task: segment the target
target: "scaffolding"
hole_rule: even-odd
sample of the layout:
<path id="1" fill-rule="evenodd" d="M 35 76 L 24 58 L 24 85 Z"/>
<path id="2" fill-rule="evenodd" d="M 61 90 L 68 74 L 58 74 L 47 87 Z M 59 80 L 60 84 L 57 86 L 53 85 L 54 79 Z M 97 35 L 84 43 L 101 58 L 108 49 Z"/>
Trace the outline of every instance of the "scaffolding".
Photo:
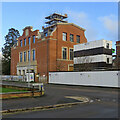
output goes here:
<path id="1" fill-rule="evenodd" d="M 68 17 L 67 14 L 62 15 L 57 13 L 54 13 L 44 18 L 48 20 L 48 21 L 44 23 L 47 25 L 42 27 L 44 35 L 44 36 L 48 36 L 54 29 L 56 27 L 57 23 L 67 23 L 67 21 L 63 19 L 66 19 Z"/>

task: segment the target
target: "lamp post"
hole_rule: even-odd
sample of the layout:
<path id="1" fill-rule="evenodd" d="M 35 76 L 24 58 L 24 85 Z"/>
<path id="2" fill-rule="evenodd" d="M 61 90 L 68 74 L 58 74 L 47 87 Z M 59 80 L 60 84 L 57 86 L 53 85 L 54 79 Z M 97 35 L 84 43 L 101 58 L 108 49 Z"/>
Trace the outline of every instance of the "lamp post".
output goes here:
<path id="1" fill-rule="evenodd" d="M 29 69 L 28 74 L 29 74 L 28 77 L 28 87 L 30 87 L 30 71 L 31 59 L 31 38 L 29 36 L 29 59 L 28 57 L 29 61 L 29 65 L 28 69 L 29 67 L 28 71 Z"/>

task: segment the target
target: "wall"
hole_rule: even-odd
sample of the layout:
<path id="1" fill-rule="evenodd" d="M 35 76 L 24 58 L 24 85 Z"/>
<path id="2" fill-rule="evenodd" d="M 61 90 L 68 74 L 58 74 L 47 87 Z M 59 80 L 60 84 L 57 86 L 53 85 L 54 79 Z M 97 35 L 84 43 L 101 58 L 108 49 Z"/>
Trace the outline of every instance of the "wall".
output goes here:
<path id="1" fill-rule="evenodd" d="M 120 71 L 94 71 L 92 72 L 50 72 L 49 75 L 49 83 L 60 84 L 75 85 L 91 86 L 95 86 L 110 87 L 120 87 Z"/>
<path id="2" fill-rule="evenodd" d="M 120 41 L 117 41 L 116 44 L 116 55 L 119 56 L 120 56 Z"/>
<path id="3" fill-rule="evenodd" d="M 73 45 L 79 44 L 76 40 L 76 35 L 79 35 L 80 37 L 80 43 L 86 43 L 87 41 L 87 40 L 84 34 L 85 30 L 84 30 L 78 26 L 75 25 L 70 23 L 65 23 L 67 24 L 57 24 L 56 28 L 55 29 L 50 36 L 47 36 L 43 38 L 40 38 L 40 35 L 39 30 L 32 31 L 32 27 L 27 27 L 23 29 L 23 35 L 18 38 L 18 45 L 16 48 L 12 48 L 11 51 L 12 58 L 11 63 L 11 75 L 15 75 L 17 74 L 19 70 L 24 70 L 25 68 L 25 74 L 28 68 L 29 69 L 29 65 L 30 66 L 30 68 L 34 68 L 35 74 L 35 75 L 39 74 L 40 76 L 44 75 L 48 75 L 48 71 L 58 71 L 58 67 L 60 66 L 60 71 L 67 71 L 71 69 L 70 67 L 72 67 L 73 70 L 73 60 L 70 60 L 70 56 L 69 54 L 70 48 L 73 48 Z M 28 51 L 29 49 L 28 38 L 31 37 L 31 50 L 34 49 L 35 49 L 35 59 L 33 62 L 32 57 L 32 50 L 31 53 L 31 60 L 30 65 L 29 64 L 28 57 Z M 62 55 L 62 47 L 67 47 L 67 59 L 65 60 L 63 60 Z M 26 50 L 26 55 L 27 55 L 25 63 L 24 61 L 20 62 L 20 55 L 21 51 L 23 54 Z M 67 41 L 63 41 L 62 38 L 62 33 L 65 32 L 67 33 Z M 70 34 L 73 34 L 74 36 L 74 42 L 71 42 L 70 39 Z M 35 43 L 33 43 L 33 35 L 35 35 L 36 36 Z M 20 44 L 20 40 L 23 40 L 22 44 L 24 45 L 21 48 Z M 24 44 L 24 40 L 26 37 L 26 47 Z M 37 79 L 36 77 L 36 81 L 37 83 Z M 23 55 L 24 57 L 24 54 Z"/>
<path id="4" fill-rule="evenodd" d="M 29 45 L 28 42 L 28 37 L 31 37 L 31 65 L 37 66 L 35 65 L 37 65 L 36 62 L 37 64 L 36 59 L 36 54 L 35 57 L 35 61 L 32 61 L 32 49 L 36 49 L 35 50 L 36 53 L 37 40 L 39 39 L 35 39 L 35 43 L 32 42 L 33 40 L 32 36 L 34 35 L 37 36 L 39 31 L 40 30 L 31 31 L 33 30 L 29 29 L 29 34 L 27 37 L 25 34 L 25 30 L 23 30 L 23 35 L 18 38 L 18 46 L 14 47 L 11 48 L 11 75 L 17 75 L 17 69 L 22 70 L 21 67 L 29 67 L 28 56 Z M 24 56 L 24 54 L 23 54 L 26 50 L 26 56 L 27 54 L 26 58 L 26 62 L 22 61 L 21 63 L 20 60 L 20 55 L 19 57 L 21 51 L 23 55 L 22 59 Z M 24 40 L 26 37 L 26 47 L 24 44 Z M 20 45 L 20 40 L 22 40 L 22 48 Z M 37 72 L 36 69 L 35 72 Z"/>
<path id="5" fill-rule="evenodd" d="M 68 54 L 67 57 L 67 62 L 69 59 L 69 48 L 73 48 L 73 46 L 81 43 L 87 43 L 87 40 L 84 34 L 84 31 L 78 28 L 77 27 L 70 24 L 60 24 L 59 23 L 58 28 L 56 31 L 58 41 L 56 42 L 58 42 L 57 45 L 58 45 L 57 48 L 58 54 L 57 55 L 57 59 L 62 59 L 62 54 L 61 50 L 62 52 L 62 47 L 67 47 Z M 67 41 L 63 41 L 62 38 L 62 34 L 63 32 L 67 33 Z M 71 42 L 70 39 L 70 34 L 73 34 L 74 36 L 74 42 Z M 77 43 L 76 36 L 77 35 L 81 36 L 80 37 L 80 43 Z"/>
<path id="6" fill-rule="evenodd" d="M 80 28 L 75 26 L 74 24 L 68 23 L 64 24 L 66 23 L 62 24 L 64 23 L 60 23 L 58 24 L 57 25 L 56 29 L 53 33 L 53 38 L 56 39 L 56 50 L 56 54 L 54 54 L 51 49 L 51 53 L 53 53 L 53 55 L 54 56 L 50 56 L 50 59 L 51 60 L 55 59 L 53 60 L 56 61 L 57 59 L 56 66 L 57 68 L 55 69 L 50 60 L 50 63 L 50 65 L 52 65 L 50 68 L 49 70 L 52 71 L 67 71 L 69 70 L 69 66 L 72 65 L 73 65 L 73 60 L 70 60 L 70 53 L 69 55 L 70 49 L 72 49 L 74 45 L 82 43 L 87 43 L 87 40 L 84 34 L 85 31 L 81 29 Z M 67 59 L 63 59 L 62 56 L 62 49 L 63 47 L 67 48 Z M 67 33 L 67 41 L 63 41 L 62 34 L 63 32 Z M 70 34 L 73 34 L 74 36 L 74 42 L 71 42 L 70 39 Z M 81 36 L 80 37 L 80 43 L 77 43 L 76 36 L 77 35 Z M 54 46 L 55 44 L 53 45 L 50 46 Z"/>
<path id="7" fill-rule="evenodd" d="M 36 53 L 37 61 L 37 71 L 41 77 L 41 75 L 47 75 L 48 63 L 47 62 L 48 52 L 47 47 L 48 49 L 47 45 L 48 47 L 47 42 L 47 40 L 43 40 L 42 42 L 42 40 L 37 43 L 38 44 L 37 47 L 37 55 Z"/>
<path id="8" fill-rule="evenodd" d="M 95 40 L 97 41 L 92 41 L 87 43 L 76 45 L 74 45 L 74 71 L 82 71 L 79 69 L 85 69 L 83 65 L 88 66 L 90 70 L 91 69 L 94 69 L 102 67 L 107 68 L 111 68 L 112 66 L 112 41 L 102 40 Z"/>

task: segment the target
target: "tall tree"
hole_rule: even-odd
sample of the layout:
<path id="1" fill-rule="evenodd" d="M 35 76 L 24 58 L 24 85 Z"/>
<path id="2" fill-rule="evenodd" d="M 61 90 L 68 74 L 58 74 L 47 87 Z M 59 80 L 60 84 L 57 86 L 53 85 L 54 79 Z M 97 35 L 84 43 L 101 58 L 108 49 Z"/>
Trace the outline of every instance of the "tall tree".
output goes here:
<path id="1" fill-rule="evenodd" d="M 11 57 L 11 47 L 14 47 L 12 46 L 17 44 L 17 38 L 20 36 L 19 31 L 13 28 L 12 28 L 10 29 L 9 30 L 9 31 L 7 35 L 5 37 L 5 43 L 3 47 L 2 48 L 2 57 L 3 55 L 2 60 L 2 74 L 7 75 L 11 74 L 10 73 L 10 69 Z"/>

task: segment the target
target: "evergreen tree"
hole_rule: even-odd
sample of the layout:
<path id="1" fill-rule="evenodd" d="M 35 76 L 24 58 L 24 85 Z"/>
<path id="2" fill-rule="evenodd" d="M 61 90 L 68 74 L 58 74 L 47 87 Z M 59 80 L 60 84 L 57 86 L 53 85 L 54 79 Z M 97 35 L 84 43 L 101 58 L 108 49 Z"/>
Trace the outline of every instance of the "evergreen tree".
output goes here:
<path id="1" fill-rule="evenodd" d="M 14 47 L 12 46 L 17 44 L 17 38 L 20 36 L 19 31 L 13 28 L 12 28 L 10 29 L 9 30 L 9 31 L 7 35 L 5 37 L 5 43 L 3 48 L 2 46 L 2 57 L 3 55 L 2 60 L 2 74 L 6 75 L 10 75 L 10 70 L 11 56 L 11 47 Z"/>

